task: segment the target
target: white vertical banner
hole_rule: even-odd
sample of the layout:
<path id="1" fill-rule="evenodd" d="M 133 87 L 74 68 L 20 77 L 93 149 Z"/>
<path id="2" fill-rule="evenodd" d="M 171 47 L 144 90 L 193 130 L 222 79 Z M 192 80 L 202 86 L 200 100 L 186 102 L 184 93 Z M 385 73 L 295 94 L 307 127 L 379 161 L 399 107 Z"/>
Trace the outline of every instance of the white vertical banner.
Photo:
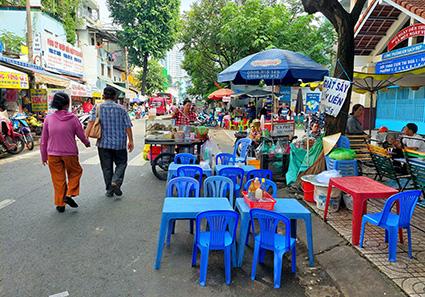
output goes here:
<path id="1" fill-rule="evenodd" d="M 351 85 L 351 82 L 346 80 L 330 77 L 325 76 L 324 80 L 322 96 L 322 100 L 321 100 L 325 113 L 332 116 L 336 117 L 339 113 L 344 103 Z"/>

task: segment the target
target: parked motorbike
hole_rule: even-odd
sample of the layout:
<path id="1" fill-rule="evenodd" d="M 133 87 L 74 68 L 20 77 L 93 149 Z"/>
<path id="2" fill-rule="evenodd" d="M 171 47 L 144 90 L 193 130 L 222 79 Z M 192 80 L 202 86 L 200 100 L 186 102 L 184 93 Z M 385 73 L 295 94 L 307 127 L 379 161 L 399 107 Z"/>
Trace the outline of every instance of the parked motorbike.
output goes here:
<path id="1" fill-rule="evenodd" d="M 0 125 L 1 129 L 0 134 L 0 153 L 5 154 L 3 153 L 17 154 L 21 153 L 24 149 L 25 145 L 23 138 L 21 134 L 14 131 L 12 122 L 8 118 L 2 117 L 0 119 Z"/>
<path id="2" fill-rule="evenodd" d="M 23 114 L 17 114 L 11 118 L 12 123 L 14 131 L 20 133 L 28 150 L 33 150 L 34 148 L 34 140 L 29 125 L 26 120 L 28 118 L 27 115 Z"/>
<path id="3" fill-rule="evenodd" d="M 217 127 L 218 123 L 216 119 L 211 115 L 209 115 L 205 113 L 200 113 L 197 118 L 197 121 L 199 125 L 210 127 Z"/>
<path id="4" fill-rule="evenodd" d="M 33 116 L 29 116 L 26 121 L 27 121 L 32 132 L 35 132 L 36 135 L 39 136 L 42 134 L 42 128 L 43 124 L 40 120 L 35 117 L 37 116 L 31 115 Z"/>

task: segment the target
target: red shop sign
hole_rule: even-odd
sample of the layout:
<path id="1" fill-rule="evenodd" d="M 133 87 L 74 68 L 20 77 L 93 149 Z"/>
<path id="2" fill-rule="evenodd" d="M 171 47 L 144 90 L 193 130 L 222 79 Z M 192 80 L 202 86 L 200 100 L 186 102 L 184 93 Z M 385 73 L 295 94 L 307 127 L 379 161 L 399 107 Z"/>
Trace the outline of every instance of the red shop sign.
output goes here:
<path id="1" fill-rule="evenodd" d="M 405 28 L 399 32 L 389 41 L 388 46 L 388 51 L 390 51 L 400 43 L 405 40 L 412 37 L 423 36 L 425 36 L 425 24 L 418 23 Z"/>

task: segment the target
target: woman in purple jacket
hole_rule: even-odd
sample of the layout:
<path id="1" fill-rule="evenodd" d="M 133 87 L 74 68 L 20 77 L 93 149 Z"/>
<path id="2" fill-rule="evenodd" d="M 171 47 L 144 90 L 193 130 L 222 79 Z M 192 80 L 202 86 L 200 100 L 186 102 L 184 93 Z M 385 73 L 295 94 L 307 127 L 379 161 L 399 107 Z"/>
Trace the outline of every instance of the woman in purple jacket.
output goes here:
<path id="1" fill-rule="evenodd" d="M 78 155 L 78 150 L 76 140 L 76 136 L 84 143 L 86 147 L 90 147 L 90 142 L 85 136 L 84 131 L 80 122 L 74 114 L 67 111 L 70 104 L 69 96 L 65 93 L 60 92 L 55 94 L 52 102 L 50 106 L 58 111 L 47 116 L 44 122 L 40 148 L 43 166 L 48 164 L 51 175 L 54 188 L 55 203 L 57 211 L 61 213 L 65 211 L 65 203 L 72 207 L 79 207 L 72 197 L 79 196 L 80 179 L 83 171 L 80 165 Z"/>

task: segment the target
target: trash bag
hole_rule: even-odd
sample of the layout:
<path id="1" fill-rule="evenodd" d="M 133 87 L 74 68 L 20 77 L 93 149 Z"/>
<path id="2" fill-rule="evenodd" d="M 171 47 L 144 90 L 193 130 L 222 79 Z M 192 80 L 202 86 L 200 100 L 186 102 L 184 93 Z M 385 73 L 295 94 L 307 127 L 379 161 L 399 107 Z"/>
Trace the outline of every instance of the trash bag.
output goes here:
<path id="1" fill-rule="evenodd" d="M 356 155 L 355 151 L 350 149 L 342 148 L 335 148 L 329 155 L 330 158 L 336 160 L 351 160 L 355 159 Z"/>
<path id="2" fill-rule="evenodd" d="M 337 177 L 341 177 L 341 175 L 339 171 L 335 170 L 327 170 L 329 171 L 324 171 L 317 175 L 316 176 L 316 181 L 323 184 L 328 184 L 331 177 L 332 178 Z"/>
<path id="3" fill-rule="evenodd" d="M 213 156 L 217 154 L 219 151 L 219 149 L 216 143 L 210 140 L 207 140 L 201 147 L 201 154 L 202 160 L 210 162 L 213 158 Z"/>

